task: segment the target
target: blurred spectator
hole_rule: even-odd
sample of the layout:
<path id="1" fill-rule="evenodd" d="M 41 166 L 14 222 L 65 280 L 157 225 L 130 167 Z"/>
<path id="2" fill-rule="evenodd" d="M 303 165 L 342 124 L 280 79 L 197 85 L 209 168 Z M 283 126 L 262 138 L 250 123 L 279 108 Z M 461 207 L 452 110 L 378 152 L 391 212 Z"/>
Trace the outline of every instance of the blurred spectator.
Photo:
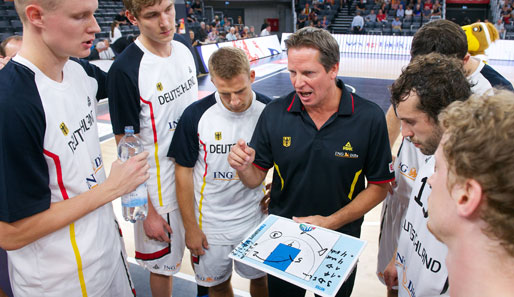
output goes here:
<path id="1" fill-rule="evenodd" d="M 324 15 L 323 18 L 320 23 L 321 28 L 326 29 L 327 31 L 329 24 L 330 26 L 330 21 L 328 20 L 326 15 Z"/>
<path id="2" fill-rule="evenodd" d="M 219 33 L 218 39 L 217 43 L 224 42 L 226 42 L 227 41 L 226 36 L 226 32 L 223 31 Z"/>
<path id="3" fill-rule="evenodd" d="M 189 7 L 187 10 L 187 22 L 189 23 L 193 23 L 197 22 L 197 18 L 192 7 Z"/>
<path id="4" fill-rule="evenodd" d="M 202 4 L 200 0 L 195 0 L 191 6 L 191 7 L 196 15 L 200 16 L 204 15 L 203 14 Z"/>
<path id="5" fill-rule="evenodd" d="M 433 7 L 432 1 L 430 0 L 425 0 L 424 5 L 423 3 L 423 8 L 424 10 L 428 8 L 429 9 L 431 10 Z"/>
<path id="6" fill-rule="evenodd" d="M 219 16 L 217 15 L 215 15 L 213 21 L 212 20 L 211 25 L 212 27 L 216 27 L 218 30 L 220 27 L 220 23 Z"/>
<path id="7" fill-rule="evenodd" d="M 369 23 L 376 23 L 377 21 L 377 15 L 376 15 L 374 10 L 372 9 L 369 14 L 365 17 L 365 21 Z"/>
<path id="8" fill-rule="evenodd" d="M 122 34 L 119 28 L 120 24 L 118 21 L 114 21 L 111 25 L 110 31 L 109 34 L 109 39 L 111 44 L 115 43 L 122 35 Z"/>
<path id="9" fill-rule="evenodd" d="M 122 9 L 114 18 L 114 22 L 115 21 L 122 24 L 128 24 L 130 23 L 127 17 L 126 16 L 126 9 Z"/>
<path id="10" fill-rule="evenodd" d="M 500 38 L 503 39 L 505 38 L 506 31 L 504 26 L 502 18 L 499 18 L 497 22 L 494 25 L 499 34 Z"/>
<path id="11" fill-rule="evenodd" d="M 216 27 L 212 27 L 212 29 L 210 33 L 208 35 L 208 42 L 211 43 L 216 43 L 218 38 L 218 32 Z"/>
<path id="12" fill-rule="evenodd" d="M 242 17 L 243 16 L 238 16 L 237 20 L 237 24 L 241 25 L 245 25 L 244 24 Z"/>
<path id="13" fill-rule="evenodd" d="M 235 27 L 230 27 L 229 32 L 226 36 L 227 41 L 233 41 L 237 40 L 237 38 L 235 34 L 236 32 Z"/>
<path id="14" fill-rule="evenodd" d="M 271 27 L 268 23 L 267 26 L 261 31 L 260 35 L 261 37 L 264 36 L 268 36 L 270 35 Z"/>
<path id="15" fill-rule="evenodd" d="M 398 9 L 400 2 L 400 0 L 391 0 L 391 9 L 396 10 Z"/>
<path id="16" fill-rule="evenodd" d="M 441 6 L 438 1 L 436 1 L 433 6 L 432 12 L 432 16 L 441 16 Z"/>
<path id="17" fill-rule="evenodd" d="M 225 27 L 225 23 L 226 24 L 228 20 L 226 16 L 224 17 L 223 18 L 220 23 L 221 26 L 224 27 Z"/>
<path id="18" fill-rule="evenodd" d="M 432 12 L 432 10 L 426 6 L 425 5 L 422 13 L 424 19 L 430 19 Z"/>
<path id="19" fill-rule="evenodd" d="M 317 2 L 313 2 L 313 5 L 311 11 L 317 14 L 319 14 L 321 12 L 321 8 L 320 8 L 318 3 Z"/>
<path id="20" fill-rule="evenodd" d="M 196 37 L 195 39 L 195 34 L 193 30 L 189 30 L 189 35 L 191 43 L 192 46 L 194 47 L 200 45 L 199 41 Z"/>
<path id="21" fill-rule="evenodd" d="M 380 9 L 377 15 L 377 21 L 380 22 L 387 22 L 387 17 L 383 10 L 381 9 Z"/>
<path id="22" fill-rule="evenodd" d="M 363 33 L 364 24 L 364 20 L 362 16 L 360 11 L 356 11 L 356 14 L 353 19 L 351 25 L 351 30 L 353 34 L 359 34 Z"/>
<path id="23" fill-rule="evenodd" d="M 412 18 L 413 14 L 412 4 L 410 4 L 405 11 L 404 15 L 404 19 L 408 19 L 407 20 Z"/>
<path id="24" fill-rule="evenodd" d="M 509 25 L 511 22 L 511 12 L 508 8 L 507 10 L 503 10 L 502 13 L 501 17 L 503 20 L 504 24 Z"/>
<path id="25" fill-rule="evenodd" d="M 365 11 L 365 4 L 363 0 L 359 0 L 359 1 L 356 6 L 356 12 L 360 12 L 362 15 Z"/>
<path id="26" fill-rule="evenodd" d="M 232 23 L 228 20 L 226 20 L 225 23 L 224 27 L 224 31 L 228 33 L 229 32 L 231 27 L 232 27 L 231 24 Z"/>
<path id="27" fill-rule="evenodd" d="M 302 11 L 303 14 L 308 15 L 310 14 L 311 10 L 309 6 L 309 3 L 306 3 L 304 9 Z"/>
<path id="28" fill-rule="evenodd" d="M 303 10 L 302 13 L 299 14 L 297 21 L 298 29 L 300 29 L 306 26 L 306 23 L 308 19 L 308 16 L 303 13 Z"/>
<path id="29" fill-rule="evenodd" d="M 200 28 L 198 30 L 196 34 L 196 38 L 202 43 L 205 43 L 205 41 L 207 38 L 208 34 L 206 30 L 206 26 L 205 22 L 201 22 L 200 24 Z"/>
<path id="30" fill-rule="evenodd" d="M 401 30 L 402 22 L 401 22 L 399 17 L 397 15 L 393 21 L 392 20 L 391 26 L 394 34 L 395 33 L 401 32 Z"/>
<path id="31" fill-rule="evenodd" d="M 414 9 L 413 11 L 413 15 L 416 16 L 421 16 L 422 10 L 421 6 L 420 4 L 416 4 Z"/>
<path id="32" fill-rule="evenodd" d="M 255 27 L 254 26 L 250 26 L 250 29 L 248 33 L 248 38 L 252 38 L 256 37 L 255 31 Z"/>
<path id="33" fill-rule="evenodd" d="M 248 26 L 244 26 L 244 27 L 241 33 L 241 37 L 242 39 L 246 39 L 249 38 L 249 28 Z"/>
<path id="34" fill-rule="evenodd" d="M 403 18 L 405 14 L 405 11 L 402 4 L 399 4 L 399 6 L 396 12 L 396 16 L 401 17 L 399 18 Z"/>

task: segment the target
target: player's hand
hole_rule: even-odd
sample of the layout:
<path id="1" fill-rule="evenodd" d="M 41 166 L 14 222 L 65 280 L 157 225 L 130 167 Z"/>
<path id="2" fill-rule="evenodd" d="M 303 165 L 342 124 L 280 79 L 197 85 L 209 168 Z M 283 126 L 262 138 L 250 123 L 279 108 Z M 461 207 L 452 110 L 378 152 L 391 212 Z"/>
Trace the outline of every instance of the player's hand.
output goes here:
<path id="1" fill-rule="evenodd" d="M 147 218 L 143 221 L 143 225 L 146 236 L 151 239 L 163 242 L 170 242 L 170 238 L 168 234 L 172 234 L 172 230 L 168 223 L 156 212 L 154 208 L 148 205 L 148 214 Z"/>
<path id="2" fill-rule="evenodd" d="M 205 235 L 198 226 L 196 226 L 190 230 L 186 230 L 185 235 L 185 239 L 186 247 L 190 250 L 191 254 L 199 256 L 200 255 L 204 255 L 205 253 L 204 249 L 209 249 L 209 246 Z"/>
<path id="3" fill-rule="evenodd" d="M 271 190 L 272 183 L 268 183 L 265 187 L 266 188 L 266 192 L 263 198 L 261 199 L 260 204 L 261 212 L 264 214 L 268 214 L 268 207 L 270 202 L 270 198 Z"/>
<path id="4" fill-rule="evenodd" d="M 333 229 L 331 226 L 329 218 L 324 216 L 316 215 L 312 215 L 314 216 L 300 217 L 295 217 L 291 218 L 297 223 L 306 223 L 329 229 Z"/>
<path id="5" fill-rule="evenodd" d="M 255 150 L 247 145 L 243 139 L 239 139 L 237 143 L 231 147 L 230 152 L 228 156 L 228 161 L 231 167 L 239 171 L 245 171 L 253 162 L 255 158 Z"/>
<path id="6" fill-rule="evenodd" d="M 119 196 L 132 192 L 141 184 L 149 178 L 148 170 L 150 167 L 147 163 L 148 152 L 144 152 L 133 156 L 123 163 L 118 159 L 112 163 L 110 174 L 105 183 L 110 186 L 117 192 Z"/>
<path id="7" fill-rule="evenodd" d="M 391 290 L 393 286 L 398 286 L 398 275 L 397 270 L 395 264 L 395 256 L 393 256 L 393 257 L 387 266 L 384 271 L 384 281 L 386 284 L 388 290 Z"/>

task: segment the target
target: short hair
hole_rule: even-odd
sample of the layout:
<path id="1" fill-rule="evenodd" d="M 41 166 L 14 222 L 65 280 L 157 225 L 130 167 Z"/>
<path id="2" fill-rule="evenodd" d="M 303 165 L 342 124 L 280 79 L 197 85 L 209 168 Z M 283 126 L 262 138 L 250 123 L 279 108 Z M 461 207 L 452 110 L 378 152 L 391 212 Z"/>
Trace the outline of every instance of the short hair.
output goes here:
<path id="1" fill-rule="evenodd" d="M 495 90 L 494 95 L 474 96 L 465 102 L 454 102 L 439 116 L 440 122 L 448 137 L 443 146 L 443 152 L 448 164 L 448 169 L 451 182 L 447 186 L 466 179 L 475 179 L 481 186 L 486 198 L 479 211 L 481 219 L 487 223 L 483 230 L 488 237 L 499 240 L 504 249 L 514 258 L 514 180 L 511 175 L 514 170 L 514 93 L 504 90 Z"/>
<path id="2" fill-rule="evenodd" d="M 38 4 L 44 8 L 49 10 L 53 10 L 57 8 L 58 4 L 64 0 L 16 0 L 14 1 L 15 7 L 15 9 L 20 19 L 23 23 L 27 21 L 27 18 L 25 14 L 25 9 L 28 5 L 33 4 Z"/>
<path id="3" fill-rule="evenodd" d="M 335 39 L 327 30 L 311 27 L 306 27 L 299 30 L 295 33 L 289 36 L 285 41 L 285 43 L 287 50 L 294 48 L 304 48 L 304 47 L 316 49 L 320 52 L 319 61 L 323 66 L 327 73 L 334 65 L 339 64 L 340 58 L 339 45 Z"/>
<path id="4" fill-rule="evenodd" d="M 123 3 L 125 7 L 134 17 L 138 16 L 142 9 L 153 5 L 162 3 L 163 0 L 123 0 Z M 174 1 L 171 2 L 174 3 Z"/>
<path id="5" fill-rule="evenodd" d="M 428 54 L 432 52 L 436 52 L 445 55 L 455 57 L 462 60 L 466 56 L 468 49 L 467 39 L 466 34 L 462 28 L 454 22 L 447 20 L 437 20 L 424 24 L 415 34 L 412 39 L 411 52 L 410 51 L 412 57 Z"/>
<path id="6" fill-rule="evenodd" d="M 430 119 L 437 123 L 439 113 L 453 101 L 462 101 L 468 99 L 471 94 L 470 85 L 464 73 L 461 60 L 436 53 L 432 53 L 427 55 L 416 56 L 411 61 L 408 66 L 404 68 L 399 78 L 395 81 L 391 87 L 391 102 L 395 110 L 401 101 L 405 101 L 411 91 L 415 91 L 419 99 L 418 109 L 427 114 Z"/>
<path id="7" fill-rule="evenodd" d="M 243 73 L 250 76 L 250 66 L 248 58 L 243 50 L 238 48 L 228 47 L 221 47 L 210 56 L 208 64 L 211 75 L 224 79 L 231 79 L 238 75 Z"/>
<path id="8" fill-rule="evenodd" d="M 6 54 L 5 48 L 7 47 L 8 43 L 14 40 L 15 41 L 21 41 L 23 40 L 22 36 L 17 35 L 13 35 L 4 39 L 0 44 L 0 55 L 4 57 L 5 57 L 7 53 Z"/>

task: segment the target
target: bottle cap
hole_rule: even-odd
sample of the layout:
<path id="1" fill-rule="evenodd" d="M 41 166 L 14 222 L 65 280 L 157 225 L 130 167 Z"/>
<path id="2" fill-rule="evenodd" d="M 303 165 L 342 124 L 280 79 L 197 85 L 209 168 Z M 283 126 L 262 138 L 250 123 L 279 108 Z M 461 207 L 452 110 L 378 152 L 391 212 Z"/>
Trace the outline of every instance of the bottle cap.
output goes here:
<path id="1" fill-rule="evenodd" d="M 133 126 L 125 126 L 124 131 L 125 129 L 125 134 L 130 133 L 134 133 L 134 131 Z"/>

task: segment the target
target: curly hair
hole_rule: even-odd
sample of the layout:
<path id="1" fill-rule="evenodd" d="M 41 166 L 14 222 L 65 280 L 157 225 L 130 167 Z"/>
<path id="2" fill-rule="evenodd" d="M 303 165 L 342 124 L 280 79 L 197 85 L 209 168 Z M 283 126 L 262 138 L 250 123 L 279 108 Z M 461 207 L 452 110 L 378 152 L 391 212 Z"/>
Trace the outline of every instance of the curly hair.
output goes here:
<path id="1" fill-rule="evenodd" d="M 214 76 L 218 77 L 222 79 L 231 79 L 238 75 L 243 73 L 250 75 L 250 66 L 249 61 L 244 51 L 238 48 L 230 47 L 222 47 L 217 50 L 210 56 L 208 64 L 209 72 Z"/>
<path id="2" fill-rule="evenodd" d="M 439 119 L 448 137 L 443 146 L 443 152 L 447 160 L 450 179 L 449 188 L 454 184 L 467 179 L 474 179 L 480 184 L 486 198 L 479 211 L 481 219 L 487 223 L 483 231 L 490 238 L 498 240 L 507 252 L 514 258 L 514 180 L 512 176 L 514 169 L 514 92 L 495 90 L 495 95 L 475 96 L 464 102 L 454 102 L 440 114 Z"/>
<path id="3" fill-rule="evenodd" d="M 431 53 L 427 55 L 416 56 L 412 59 L 408 66 L 404 68 L 399 78 L 395 81 L 391 87 L 391 102 L 395 110 L 400 102 L 405 101 L 411 91 L 415 91 L 419 99 L 418 109 L 428 115 L 437 124 L 437 118 L 441 110 L 448 106 L 452 101 L 463 101 L 469 98 L 471 94 L 470 85 L 464 74 L 461 61 L 457 59 L 442 55 L 438 53 Z"/>

